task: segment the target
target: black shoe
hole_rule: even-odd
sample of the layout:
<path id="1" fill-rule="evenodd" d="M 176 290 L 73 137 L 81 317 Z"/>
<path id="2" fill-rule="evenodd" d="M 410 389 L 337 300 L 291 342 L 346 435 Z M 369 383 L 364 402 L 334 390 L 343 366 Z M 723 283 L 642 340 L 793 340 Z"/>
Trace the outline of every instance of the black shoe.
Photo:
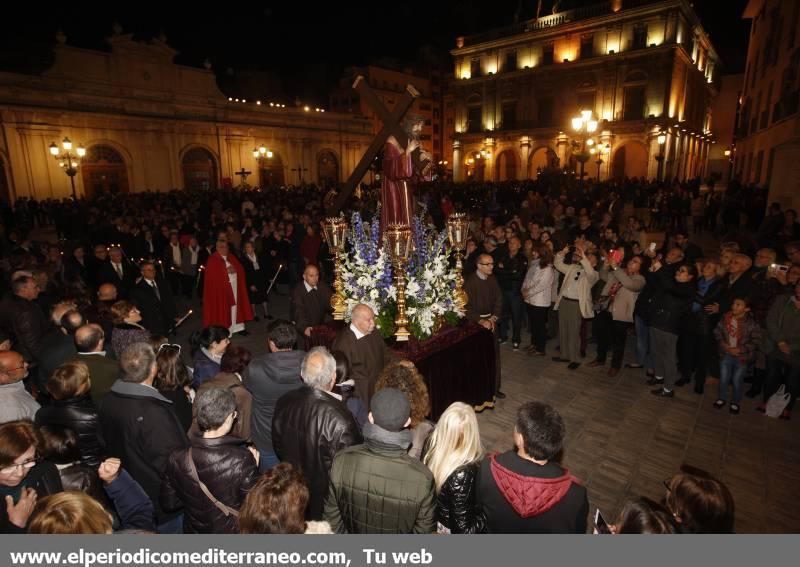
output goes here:
<path id="1" fill-rule="evenodd" d="M 734 404 L 732 403 L 729 408 L 730 413 L 735 415 L 740 413 L 740 407 L 738 404 Z"/>
<path id="2" fill-rule="evenodd" d="M 580 363 L 572 362 L 568 365 L 568 369 L 573 370 L 577 369 L 580 365 Z"/>
<path id="3" fill-rule="evenodd" d="M 761 394 L 761 388 L 752 387 L 744 394 L 749 398 L 754 398 Z"/>
<path id="4" fill-rule="evenodd" d="M 714 402 L 713 407 L 716 409 L 720 409 L 726 405 L 726 401 L 719 399 Z"/>
<path id="5" fill-rule="evenodd" d="M 504 399 L 506 398 L 506 394 L 499 390 L 497 390 L 495 394 L 495 398 L 500 399 Z"/>
<path id="6" fill-rule="evenodd" d="M 571 362 L 567 359 L 566 359 L 559 357 L 552 357 L 552 361 L 562 363 Z"/>
<path id="7" fill-rule="evenodd" d="M 654 376 L 645 382 L 650 386 L 659 385 L 663 384 L 664 380 L 663 378 L 659 379 Z"/>
<path id="8" fill-rule="evenodd" d="M 253 321 L 255 322 L 259 322 L 260 320 L 258 316 L 254 316 Z"/>
<path id="9" fill-rule="evenodd" d="M 646 376 L 649 378 L 655 378 L 655 374 L 654 371 L 646 371 Z"/>
<path id="10" fill-rule="evenodd" d="M 674 391 L 668 391 L 662 388 L 660 388 L 655 390 L 651 390 L 651 394 L 652 394 L 658 397 L 666 397 L 671 398 L 675 396 L 675 395 Z"/>
<path id="11" fill-rule="evenodd" d="M 513 351 L 519 351 L 520 347 L 520 344 L 518 343 L 513 343 L 512 348 L 513 346 Z"/>
<path id="12" fill-rule="evenodd" d="M 249 336 L 249 332 L 247 330 L 243 330 L 234 334 L 241 336 Z"/>

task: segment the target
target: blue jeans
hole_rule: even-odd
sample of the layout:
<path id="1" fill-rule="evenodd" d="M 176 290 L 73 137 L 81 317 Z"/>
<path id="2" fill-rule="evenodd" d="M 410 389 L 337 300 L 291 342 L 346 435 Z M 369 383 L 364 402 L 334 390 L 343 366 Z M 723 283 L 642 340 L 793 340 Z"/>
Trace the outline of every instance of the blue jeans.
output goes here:
<path id="1" fill-rule="evenodd" d="M 183 534 L 183 526 L 184 514 L 182 513 L 172 518 L 157 526 L 156 531 L 160 534 Z"/>
<path id="2" fill-rule="evenodd" d="M 637 315 L 635 318 L 636 342 L 636 357 L 637 363 L 648 369 L 653 369 L 654 367 L 652 355 L 650 351 L 650 340 L 649 327 L 641 317 Z"/>
<path id="3" fill-rule="evenodd" d="M 259 472 L 263 473 L 271 469 L 281 462 L 280 461 L 274 452 L 270 450 L 259 450 L 260 455 Z"/>
<path id="4" fill-rule="evenodd" d="M 737 405 L 741 402 L 744 379 L 748 364 L 743 364 L 735 357 L 726 353 L 721 359 L 720 370 L 720 378 L 718 398 L 719 399 L 727 402 L 728 388 L 732 383 L 733 389 L 733 396 L 732 403 Z"/>
<path id="5" fill-rule="evenodd" d="M 499 321 L 499 338 L 506 341 L 508 337 L 508 327 L 510 321 L 512 329 L 512 342 L 518 345 L 521 341 L 521 330 L 524 311 L 524 303 L 519 290 L 503 291 L 503 298 L 502 315 Z"/>

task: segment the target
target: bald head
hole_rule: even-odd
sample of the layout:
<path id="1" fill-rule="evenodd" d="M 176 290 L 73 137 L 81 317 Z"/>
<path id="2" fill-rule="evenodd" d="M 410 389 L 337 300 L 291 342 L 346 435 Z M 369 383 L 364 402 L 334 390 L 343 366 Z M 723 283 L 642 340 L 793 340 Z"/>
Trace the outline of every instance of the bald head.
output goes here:
<path id="1" fill-rule="evenodd" d="M 89 324 L 81 326 L 76 332 L 74 340 L 76 348 L 79 353 L 84 353 L 99 352 L 103 350 L 104 344 L 104 333 L 101 327 L 96 324 Z"/>
<path id="2" fill-rule="evenodd" d="M 98 300 L 105 301 L 115 301 L 117 298 L 117 290 L 116 286 L 110 283 L 106 283 L 99 286 L 97 294 Z"/>
<path id="3" fill-rule="evenodd" d="M 303 278 L 306 283 L 311 287 L 316 287 L 319 282 L 319 271 L 317 267 L 313 265 L 307 265 L 303 273 Z"/>
<path id="4" fill-rule="evenodd" d="M 351 316 L 353 325 L 362 333 L 366 335 L 372 332 L 375 327 L 375 314 L 371 307 L 365 304 L 358 304 L 353 308 Z"/>
<path id="5" fill-rule="evenodd" d="M 54 305 L 51 310 L 51 321 L 57 326 L 61 326 L 62 317 L 70 311 L 78 309 L 77 308 L 76 304 L 70 301 L 62 301 L 64 302 L 59 302 Z"/>
<path id="6" fill-rule="evenodd" d="M 14 351 L 2 351 L 0 354 L 0 384 L 10 384 L 18 382 L 24 379 L 28 373 L 28 366 L 21 354 Z"/>

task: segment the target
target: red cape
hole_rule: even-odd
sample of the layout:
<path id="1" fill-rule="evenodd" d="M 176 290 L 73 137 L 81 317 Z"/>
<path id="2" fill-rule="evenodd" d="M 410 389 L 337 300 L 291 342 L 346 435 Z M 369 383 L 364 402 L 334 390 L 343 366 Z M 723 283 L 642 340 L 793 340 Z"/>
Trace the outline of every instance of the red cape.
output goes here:
<path id="1" fill-rule="evenodd" d="M 209 258 L 205 269 L 203 297 L 203 326 L 218 325 L 227 328 L 231 326 L 231 309 L 234 304 L 234 294 L 229 280 L 225 260 L 215 251 Z M 235 268 L 237 275 L 237 294 L 238 298 L 237 311 L 237 322 L 244 322 L 254 319 L 249 297 L 244 269 L 239 260 L 229 253 L 227 260 Z"/>

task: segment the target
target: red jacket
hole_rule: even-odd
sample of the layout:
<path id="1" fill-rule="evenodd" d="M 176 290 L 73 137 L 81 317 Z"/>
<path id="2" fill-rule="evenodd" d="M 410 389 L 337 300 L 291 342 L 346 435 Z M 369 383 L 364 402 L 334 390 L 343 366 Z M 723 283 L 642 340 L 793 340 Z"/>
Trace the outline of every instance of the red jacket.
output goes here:
<path id="1" fill-rule="evenodd" d="M 236 257 L 231 254 L 227 255 L 227 259 L 237 272 L 237 293 L 238 303 L 234 300 L 234 295 L 229 279 L 225 262 L 217 251 L 209 257 L 205 270 L 205 277 L 203 295 L 203 326 L 218 325 L 227 328 L 231 326 L 231 309 L 233 305 L 237 305 L 237 322 L 245 322 L 253 319 L 252 307 L 249 301 L 245 272 L 243 267 Z"/>

